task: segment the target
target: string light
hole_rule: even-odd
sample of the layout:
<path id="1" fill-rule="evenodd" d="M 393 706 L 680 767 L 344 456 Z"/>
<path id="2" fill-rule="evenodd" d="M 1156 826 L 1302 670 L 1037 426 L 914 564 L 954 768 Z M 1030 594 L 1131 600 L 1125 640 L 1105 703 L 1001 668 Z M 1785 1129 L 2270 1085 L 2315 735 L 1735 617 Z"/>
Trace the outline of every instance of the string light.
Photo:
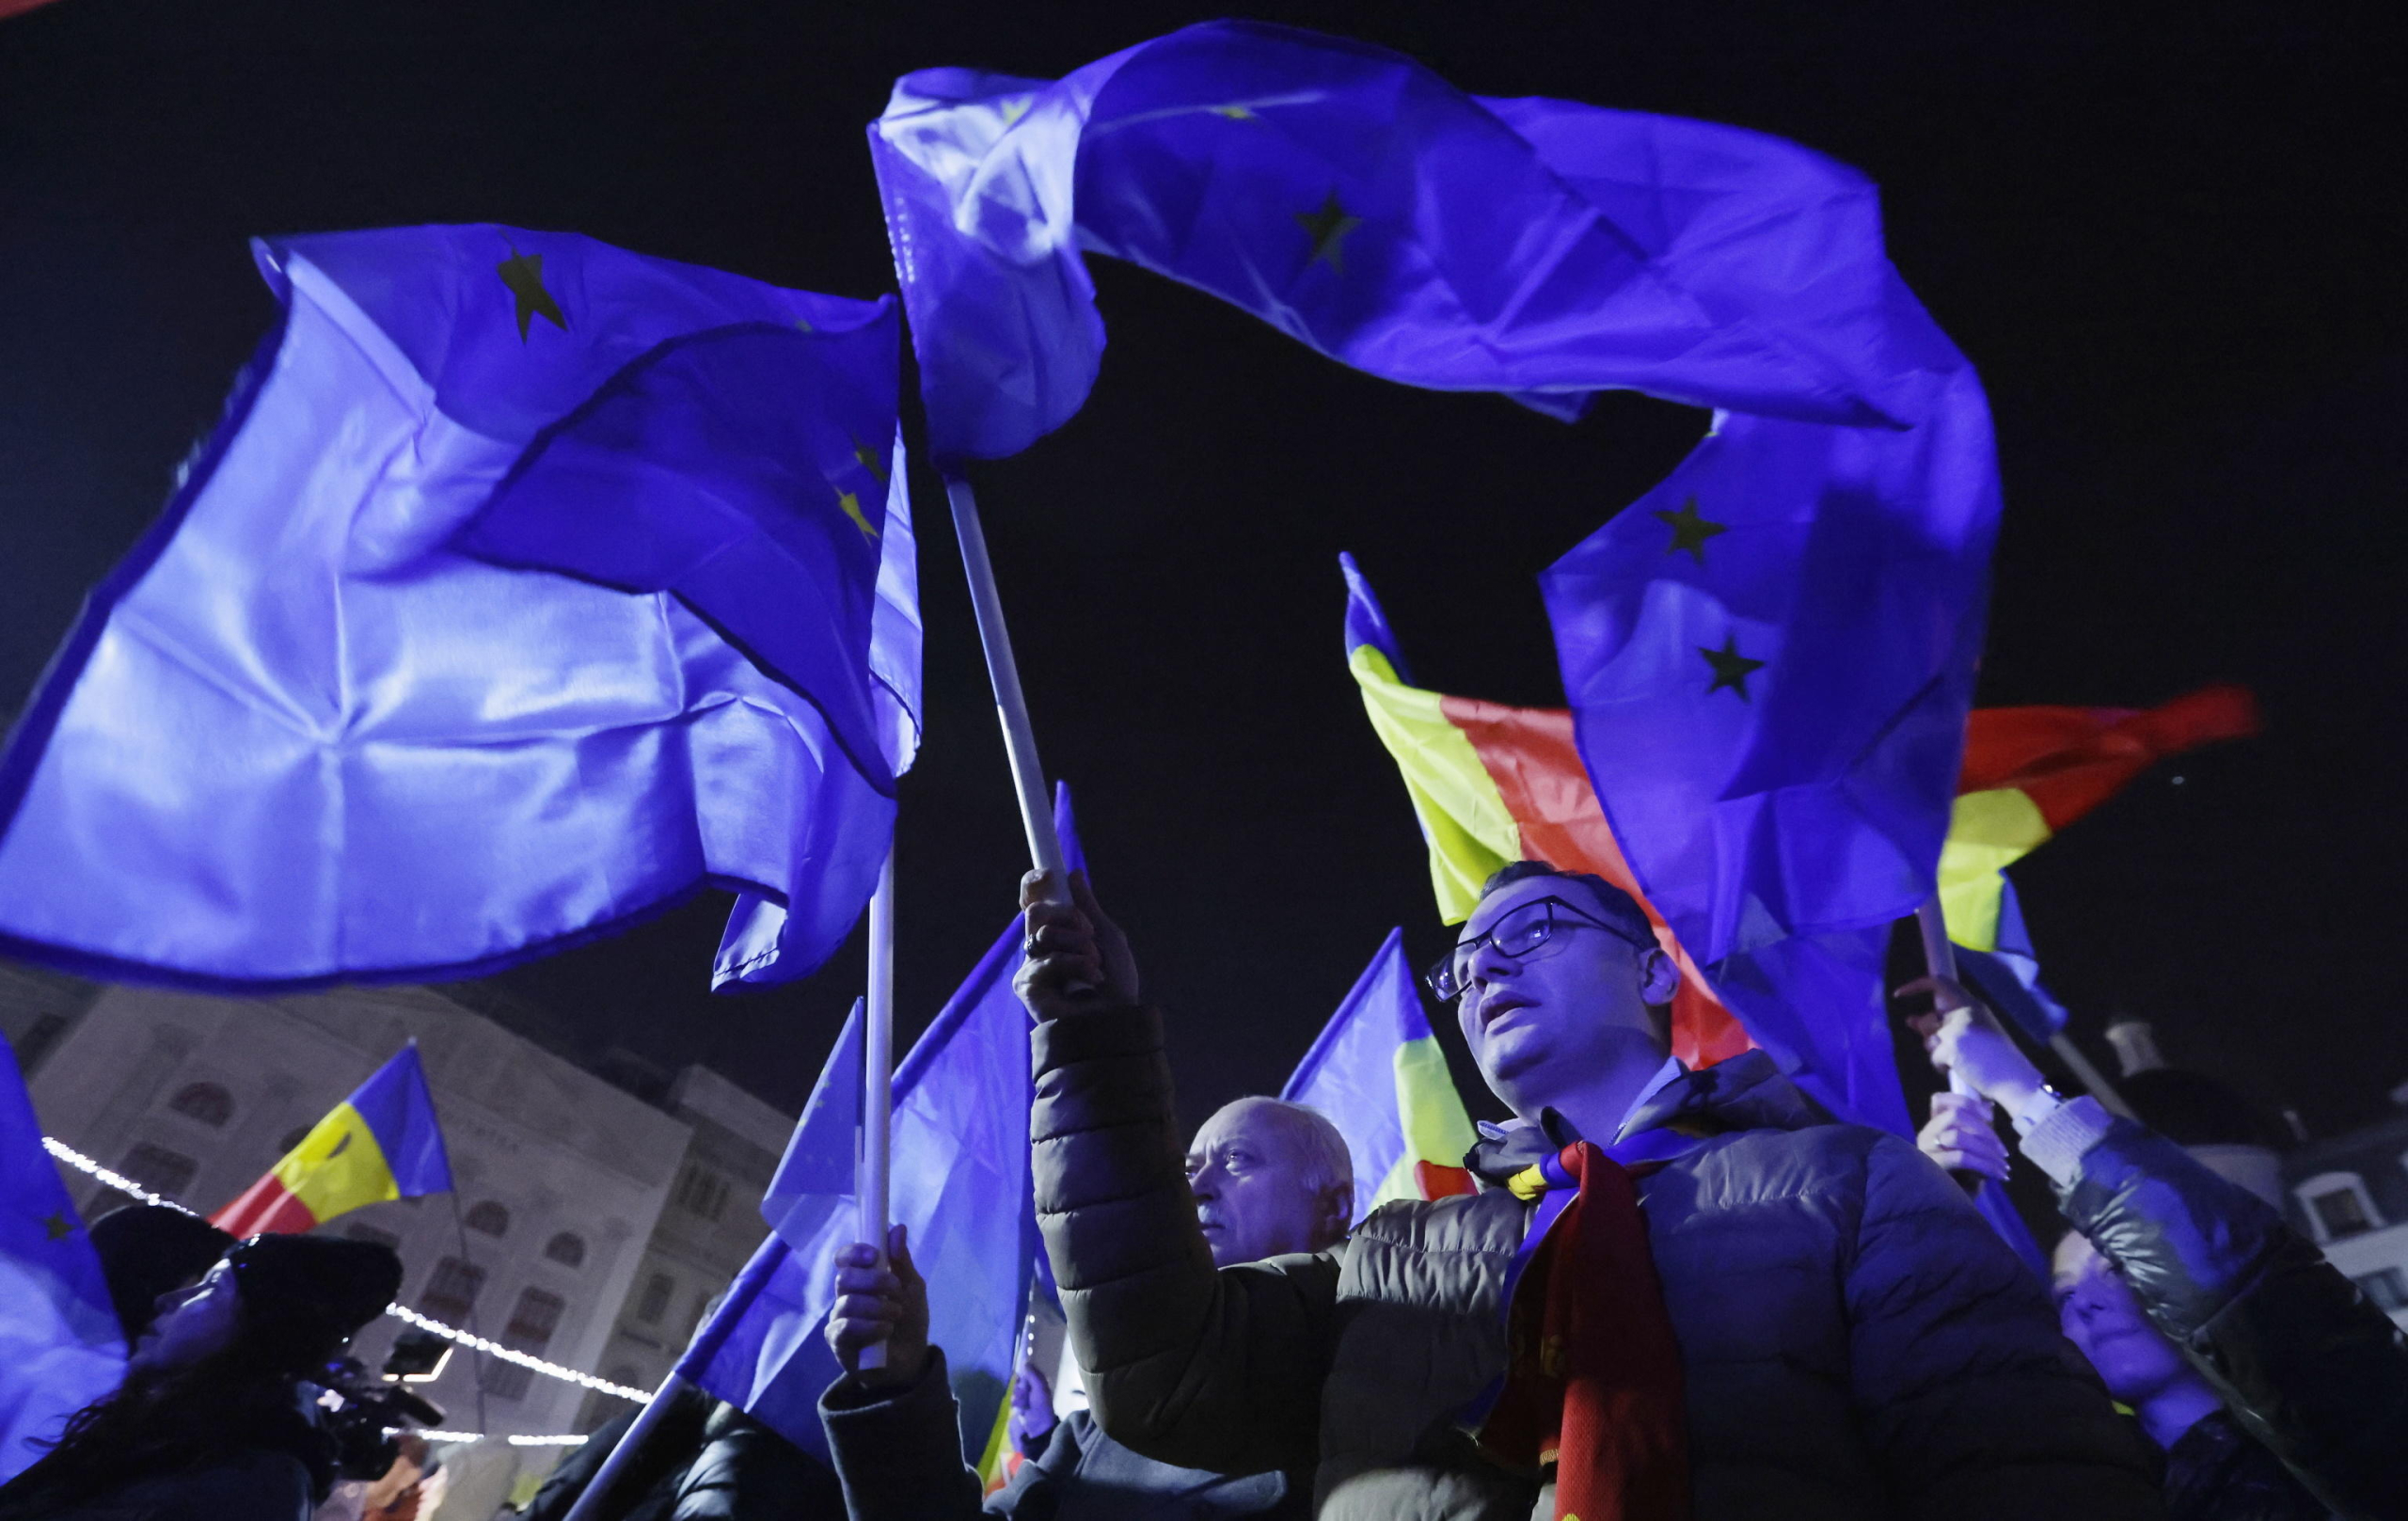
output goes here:
<path id="1" fill-rule="evenodd" d="M 640 1403 L 649 1402 L 650 1391 L 625 1386 L 551 1362 L 435 1320 L 396 1302 L 384 1312 L 406 1323 L 478 1352 L 548 1376 Z M 165 1206 L 197 1217 L 197 1212 L 147 1190 L 132 1180 L 46 1135 L 42 1145 L 56 1159 L 101 1180 L 111 1188 L 150 1204 Z M 584 1441 L 582 1437 L 553 1436 L 512 1438 L 515 1445 L 573 1445 Z M 483 1440 L 481 1434 L 446 1434 L 442 1439 Z"/>

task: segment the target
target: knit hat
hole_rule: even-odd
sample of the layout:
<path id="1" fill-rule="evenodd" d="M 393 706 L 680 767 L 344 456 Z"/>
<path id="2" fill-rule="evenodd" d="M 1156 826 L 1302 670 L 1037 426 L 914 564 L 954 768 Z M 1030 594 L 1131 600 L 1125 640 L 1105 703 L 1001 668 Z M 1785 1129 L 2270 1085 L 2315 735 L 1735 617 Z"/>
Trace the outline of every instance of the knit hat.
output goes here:
<path id="1" fill-rule="evenodd" d="M 279 1234 L 253 1236 L 225 1254 L 232 1267 L 243 1308 L 246 1339 L 260 1348 L 273 1367 L 305 1376 L 318 1371 L 358 1330 L 395 1300 L 404 1275 L 400 1258 L 390 1247 L 375 1243 L 325 1237 Z"/>
<path id="2" fill-rule="evenodd" d="M 134 1203 L 112 1211 L 93 1221 L 87 1233 L 100 1261 L 113 1306 L 130 1345 L 138 1340 L 155 1318 L 155 1302 L 161 1295 L 198 1279 L 234 1243 L 235 1238 L 198 1216 L 166 1205 Z"/>

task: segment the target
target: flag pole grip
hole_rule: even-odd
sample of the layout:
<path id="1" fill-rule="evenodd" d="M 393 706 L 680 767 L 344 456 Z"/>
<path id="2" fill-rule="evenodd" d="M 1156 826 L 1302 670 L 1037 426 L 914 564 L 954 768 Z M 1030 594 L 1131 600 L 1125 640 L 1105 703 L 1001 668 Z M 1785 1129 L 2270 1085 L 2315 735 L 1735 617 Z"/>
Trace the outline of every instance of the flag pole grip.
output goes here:
<path id="1" fill-rule="evenodd" d="M 885 1267 L 890 1212 L 890 1164 L 894 1008 L 894 850 L 891 843 L 870 902 L 866 1014 L 863 1047 L 862 1134 L 858 1200 L 860 1239 L 877 1249 L 879 1267 Z M 886 1347 L 882 1341 L 862 1348 L 857 1366 L 865 1371 L 884 1369 Z"/>
<path id="2" fill-rule="evenodd" d="M 1055 830 L 1032 728 L 973 489 L 964 476 L 947 474 L 946 490 L 1031 857 L 1033 867 L 1049 875 L 1049 900 L 1068 904 L 1069 896 L 1062 849 Z"/>
<path id="3" fill-rule="evenodd" d="M 1922 941 L 1927 974 L 1954 982 L 1959 979 L 1953 943 L 1949 941 L 1942 906 L 1936 895 L 1917 906 L 1916 918 Z M 1972 1094 L 1974 1090 L 1953 1068 L 1947 1075 L 1950 1093 Z"/>
<path id="4" fill-rule="evenodd" d="M 611 1521 L 628 1507 L 611 1504 L 611 1493 L 626 1470 L 637 1461 L 680 1391 L 690 1386 L 679 1371 L 672 1370 L 582 1490 L 562 1521 Z"/>

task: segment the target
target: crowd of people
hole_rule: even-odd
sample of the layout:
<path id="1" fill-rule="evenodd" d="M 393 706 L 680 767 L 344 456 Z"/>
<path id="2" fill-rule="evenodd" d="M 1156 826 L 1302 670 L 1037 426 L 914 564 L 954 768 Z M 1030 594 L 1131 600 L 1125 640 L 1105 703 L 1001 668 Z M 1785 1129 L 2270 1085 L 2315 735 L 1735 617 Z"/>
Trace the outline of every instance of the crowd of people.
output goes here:
<path id="1" fill-rule="evenodd" d="M 1758 1051 L 1694 1070 L 1671 1056 L 1668 1006 L 1676 974 L 1634 900 L 1599 878 L 1525 861 L 1497 874 L 1432 980 L 1509 1121 L 1481 1127 L 1470 1195 L 1386 1204 L 1356 1222 L 1348 1140 L 1321 1114 L 1267 1097 L 1229 1103 L 1180 1145 L 1161 1013 L 1142 1001 L 1131 948 L 1078 875 L 1059 903 L 1038 876 L 1022 884 L 1028 940 L 1017 987 L 1033 1016 L 1035 1206 L 1086 1404 L 1063 1417 L 1033 1366 L 1011 1387 L 1012 1477 L 990 1493 L 963 1453 L 958 1410 L 907 1233 L 839 1252 L 826 1337 L 845 1370 L 820 1400 L 827 1465 L 731 1406 L 688 1389 L 658 1414 L 630 1465 L 586 1513 L 597 1521 L 945 1521 L 949 1518 L 2175 1518 L 2178 1521 L 2408 1518 L 2408 1339 L 2270 1205 L 2148 1127 L 2054 1091 L 1980 1002 L 1941 978 L 1919 1024 L 1934 1065 L 1956 1077 L 1916 1143 L 1832 1119 Z M 0 1490 L 0 1521 L 274 1521 L 410 1513 L 431 1459 L 388 1431 L 327 1418 L 346 1343 L 398 1291 L 401 1264 L 387 1246 L 312 1236 L 230 1237 L 178 1211 L 135 1205 L 91 1227 L 134 1357 L 120 1388 L 75 1416 L 45 1455 Z M 2067 1226 L 2045 1286 L 1971 1204 L 1965 1183 L 2007 1176 L 2003 1114 L 2023 1159 L 2051 1180 Z M 562 1463 L 524 1514 L 567 1517 L 635 1417 L 630 1411 Z"/>

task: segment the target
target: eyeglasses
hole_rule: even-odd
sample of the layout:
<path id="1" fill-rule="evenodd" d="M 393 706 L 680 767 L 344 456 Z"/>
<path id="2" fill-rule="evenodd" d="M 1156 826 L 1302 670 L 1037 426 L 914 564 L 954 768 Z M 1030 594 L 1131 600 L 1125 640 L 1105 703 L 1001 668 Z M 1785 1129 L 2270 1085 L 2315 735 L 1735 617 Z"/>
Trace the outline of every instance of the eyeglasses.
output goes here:
<path id="1" fill-rule="evenodd" d="M 1551 940 L 1560 928 L 1576 926 L 1598 928 L 1640 949 L 1656 949 L 1653 938 L 1643 943 L 1616 927 L 1597 919 L 1560 897 L 1548 896 L 1529 901 L 1506 912 L 1487 932 L 1457 944 L 1447 958 L 1425 973 L 1425 982 L 1440 1000 L 1450 1002 L 1460 997 L 1469 985 L 1473 961 L 1482 946 L 1492 944 L 1503 955 L 1517 959 L 1529 956 Z"/>

